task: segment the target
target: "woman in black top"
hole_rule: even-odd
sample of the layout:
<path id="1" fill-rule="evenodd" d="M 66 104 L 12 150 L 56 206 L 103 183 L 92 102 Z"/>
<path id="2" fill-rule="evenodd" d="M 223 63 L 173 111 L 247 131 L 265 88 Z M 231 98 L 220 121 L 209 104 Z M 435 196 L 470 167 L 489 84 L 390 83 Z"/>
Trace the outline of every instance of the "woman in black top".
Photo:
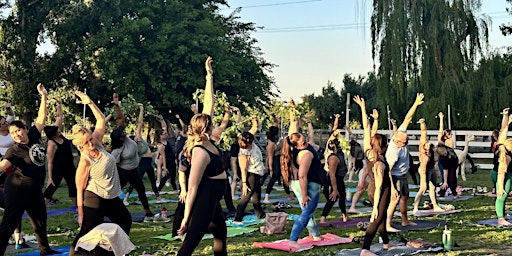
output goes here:
<path id="1" fill-rule="evenodd" d="M 71 141 L 64 137 L 61 133 L 62 123 L 63 117 L 62 112 L 62 108 L 58 102 L 57 104 L 57 116 L 55 124 L 52 126 L 48 126 L 44 127 L 44 131 L 48 139 L 46 156 L 47 155 L 48 174 L 47 187 L 44 192 L 44 196 L 46 204 L 52 202 L 52 197 L 59 186 L 63 178 L 64 178 L 68 187 L 68 195 L 72 201 L 73 204 L 76 208 L 77 192 L 75 182 L 76 168 L 72 151 L 72 146 Z"/>
<path id="2" fill-rule="evenodd" d="M 13 170 L 5 180 L 5 210 L 2 222 L 0 225 L 0 255 L 4 254 L 7 247 L 8 241 L 19 222 L 25 210 L 28 215 L 36 236 L 41 255 L 48 255 L 60 253 L 51 249 L 48 242 L 47 231 L 47 216 L 46 207 L 42 191 L 45 180 L 45 149 L 40 145 L 41 133 L 43 129 L 47 114 L 47 92 L 42 84 L 38 84 L 37 89 L 41 97 L 38 115 L 34 125 L 29 130 L 22 121 L 12 121 L 9 127 L 9 131 L 15 143 L 7 152 L 0 164 L 0 171 L 4 171 L 8 168 L 12 166 Z"/>
<path id="3" fill-rule="evenodd" d="M 374 164 L 371 170 L 375 179 L 375 192 L 373 202 L 373 208 L 370 219 L 371 225 L 367 228 L 364 240 L 363 249 L 360 255 L 375 255 L 370 250 L 370 246 L 374 237 L 378 231 L 383 241 L 383 248 L 385 249 L 389 248 L 389 239 L 386 228 L 387 210 L 392 196 L 398 199 L 398 192 L 391 185 L 391 176 L 389 168 L 385 159 L 385 153 L 387 145 L 387 140 L 385 136 L 378 134 L 371 136 L 369 124 L 368 123 L 364 99 L 356 95 L 353 100 L 360 106 L 362 114 L 362 122 L 364 129 L 364 143 L 363 145 L 365 154 L 368 160 Z"/>
<path id="4" fill-rule="evenodd" d="M 223 213 L 221 208 L 220 201 L 226 190 L 227 175 L 223 168 L 221 152 L 210 140 L 214 126 L 211 117 L 213 114 L 213 72 L 211 66 L 212 59 L 209 56 L 205 65 L 207 71 L 203 113 L 197 114 L 191 118 L 185 150 L 185 154 L 190 164 L 190 173 L 188 182 L 184 216 L 179 230 L 177 235 L 182 235 L 187 234 L 183 243 L 178 252 L 178 255 L 191 255 L 207 231 L 211 232 L 214 238 L 214 243 L 213 247 L 214 255 L 227 255 L 227 229 Z"/>

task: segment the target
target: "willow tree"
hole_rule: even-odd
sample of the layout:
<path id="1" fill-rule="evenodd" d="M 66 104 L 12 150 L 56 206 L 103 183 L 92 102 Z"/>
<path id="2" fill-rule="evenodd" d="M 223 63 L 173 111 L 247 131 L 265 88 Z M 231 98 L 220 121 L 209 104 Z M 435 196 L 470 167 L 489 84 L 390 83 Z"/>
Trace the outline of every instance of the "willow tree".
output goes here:
<path id="1" fill-rule="evenodd" d="M 488 28 L 488 22 L 473 15 L 481 6 L 480 0 L 374 0 L 371 22 L 373 59 L 378 73 L 378 82 L 377 89 L 380 106 L 390 105 L 394 118 L 403 118 L 407 109 L 412 103 L 414 94 L 419 91 L 424 92 L 427 98 L 426 104 L 419 109 L 419 114 L 433 122 L 434 114 L 445 109 L 446 104 L 451 104 L 456 109 L 465 107 L 466 101 L 456 100 L 456 95 L 461 95 L 464 91 L 466 73 L 474 68 L 477 58 L 487 44 Z"/>

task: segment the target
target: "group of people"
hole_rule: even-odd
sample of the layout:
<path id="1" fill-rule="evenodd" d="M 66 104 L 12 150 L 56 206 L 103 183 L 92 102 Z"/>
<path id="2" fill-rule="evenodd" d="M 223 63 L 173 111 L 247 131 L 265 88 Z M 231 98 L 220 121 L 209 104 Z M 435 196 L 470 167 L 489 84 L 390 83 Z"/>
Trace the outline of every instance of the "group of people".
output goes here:
<path id="1" fill-rule="evenodd" d="M 14 120 L 13 115 L 0 119 L 0 148 L 3 159 L 0 163 L 0 171 L 6 171 L 1 203 L 5 210 L 0 229 L 0 254 L 4 254 L 11 233 L 18 234 L 17 244 L 23 242 L 19 234 L 22 213 L 26 211 L 34 228 L 41 255 L 55 254 L 48 244 L 46 205 L 56 201 L 52 197 L 63 178 L 68 185 L 68 194 L 77 209 L 77 220 L 81 228 L 71 246 L 70 255 L 74 255 L 79 239 L 100 224 L 107 217 L 129 235 L 132 221 L 125 202 L 119 198 L 123 187 L 130 183 L 128 194 L 136 190 L 146 214 L 145 220 L 171 221 L 164 216 L 152 214 L 141 177 L 147 174 L 158 202 L 161 198 L 159 193 L 166 182 L 177 191 L 176 178 L 179 184 L 179 199 L 172 227 L 173 236 L 185 236 L 177 255 L 191 255 L 206 232 L 213 233 L 213 251 L 215 255 L 227 255 L 227 229 L 220 201 L 224 197 L 228 209 L 234 213 L 234 222 L 241 222 L 250 199 L 258 219 L 266 217 L 261 203 L 267 203 L 274 184 L 282 178 L 285 191 L 290 200 L 298 199 L 302 212 L 294 222 L 289 239 L 290 246 L 297 247 L 300 235 L 305 228 L 314 240 L 322 240 L 314 215 L 319 202 L 322 189 L 327 201 L 319 220 L 324 223 L 335 202 L 339 201 L 343 222 L 349 219 L 345 205 L 346 193 L 344 178 L 348 173 L 350 181 L 359 171 L 359 183 L 348 212 L 355 211 L 355 204 L 366 189 L 373 207 L 363 246 L 362 255 L 373 255 L 369 250 L 372 241 L 378 230 L 386 249 L 389 245 L 388 232 L 398 232 L 391 224 L 395 208 L 399 205 L 403 226 L 416 225 L 407 217 L 407 201 L 409 197 L 408 174 L 411 162 L 408 146 L 407 128 L 424 99 L 423 94 L 419 93 L 400 126 L 396 127 L 390 139 L 378 132 L 378 111 L 372 110 L 373 124 L 368 118 L 364 99 L 356 95 L 353 100 L 361 108 L 364 133 L 362 147 L 347 127 L 351 140 L 350 154 L 346 155 L 341 145 L 341 131 L 338 127 L 339 115 L 335 115 L 333 131 L 325 146 L 325 152 L 319 153 L 320 147 L 314 143 L 313 127 L 308 120 L 308 137 L 299 132 L 299 118 L 295 117 L 294 102 L 290 99 L 290 122 L 287 136 L 282 138 L 276 121 L 267 133 L 266 161 L 254 138 L 259 124 L 258 117 L 252 117 L 252 127 L 238 136 L 236 144 L 231 148 L 230 159 L 225 160 L 224 153 L 215 145 L 229 122 L 231 110 L 240 115 L 239 109 L 227 108 L 221 124 L 216 127 L 212 120 L 215 105 L 212 60 L 209 56 L 205 63 L 206 79 L 203 110 L 192 117 L 187 127 L 178 115 L 180 125 L 174 146 L 168 141 L 169 125 L 161 118 L 161 128 L 155 131 L 157 176 L 153 166 L 153 153 L 142 135 L 144 107 L 141 103 L 135 136 L 131 137 L 125 133 L 126 122 L 116 93 L 113 98 L 117 126 L 110 133 L 111 151 L 102 146 L 108 119 L 86 93 L 75 91 L 82 104 L 89 106 L 96 120 L 93 129 L 78 125 L 73 126 L 71 141 L 62 135 L 62 107 L 57 104 L 57 118 L 53 126 L 45 126 L 47 115 L 47 93 L 43 85 L 36 86 L 41 98 L 38 115 L 33 126 L 29 128 L 22 121 Z M 469 141 L 474 138 L 467 135 L 465 148 L 460 154 L 456 154 L 450 132 L 443 129 L 443 114 L 440 112 L 440 132 L 436 145 L 427 141 L 425 119 L 419 119 L 421 134 L 419 149 L 420 188 L 414 202 L 414 211 L 418 210 L 419 200 L 428 187 L 434 210 L 443 211 L 436 201 L 436 154 L 442 180 L 441 195 L 449 188 L 457 198 L 457 167 L 467 154 Z M 496 209 L 500 224 L 511 225 L 504 217 L 504 201 L 512 185 L 512 177 L 509 165 L 512 155 L 512 140 L 506 140 L 509 120 L 507 108 L 503 112 L 503 125 L 497 136 L 495 150 L 495 181 L 497 194 Z M 236 208 L 233 204 L 232 198 L 239 182 L 242 196 Z M 78 166 L 73 165 L 72 143 L 80 154 Z M 263 201 L 260 197 L 265 177 L 270 176 Z M 40 143 L 43 129 L 48 139 L 46 150 Z M 46 180 L 45 163 L 49 172 Z"/>

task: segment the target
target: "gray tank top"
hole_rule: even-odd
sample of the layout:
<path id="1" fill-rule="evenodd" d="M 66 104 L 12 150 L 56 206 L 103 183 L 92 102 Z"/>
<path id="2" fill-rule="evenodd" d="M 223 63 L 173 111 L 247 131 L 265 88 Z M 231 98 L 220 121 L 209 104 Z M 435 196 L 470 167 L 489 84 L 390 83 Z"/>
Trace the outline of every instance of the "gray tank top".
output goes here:
<path id="1" fill-rule="evenodd" d="M 107 199 L 112 199 L 119 196 L 121 193 L 121 189 L 119 177 L 116 165 L 116 161 L 114 157 L 106 151 L 103 147 L 99 147 L 100 157 L 96 159 L 92 158 L 85 154 L 90 163 L 90 167 L 89 178 L 86 188 L 86 190 L 94 193 L 102 198 Z"/>
<path id="2" fill-rule="evenodd" d="M 126 170 L 132 170 L 137 169 L 140 161 L 139 158 L 138 151 L 138 147 L 135 141 L 134 141 L 128 137 L 126 137 L 125 141 L 122 147 L 113 151 L 120 150 L 120 162 L 118 163 L 118 167 L 123 169 Z M 112 155 L 115 155 L 114 151 Z"/>

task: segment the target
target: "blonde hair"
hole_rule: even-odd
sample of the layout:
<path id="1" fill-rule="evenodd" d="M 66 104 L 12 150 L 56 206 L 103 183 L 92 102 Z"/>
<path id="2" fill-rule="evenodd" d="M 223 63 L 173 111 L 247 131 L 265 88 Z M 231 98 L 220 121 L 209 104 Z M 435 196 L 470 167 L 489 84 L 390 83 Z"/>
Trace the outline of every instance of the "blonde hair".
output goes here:
<path id="1" fill-rule="evenodd" d="M 499 144 L 499 156 L 498 163 L 499 161 L 498 173 L 506 173 L 508 168 L 507 162 L 506 159 L 507 152 L 512 151 L 512 139 L 507 139 L 503 144 Z"/>
<path id="2" fill-rule="evenodd" d="M 87 134 L 92 135 L 92 132 L 87 128 L 83 126 L 79 125 L 74 125 L 72 128 L 72 143 L 77 147 L 79 151 L 82 151 L 83 147 L 84 146 L 86 141 L 85 142 L 86 136 Z"/>
<path id="3" fill-rule="evenodd" d="M 190 123 L 187 134 L 188 135 L 187 140 L 185 146 L 185 156 L 190 160 L 192 156 L 192 150 L 195 145 L 200 142 L 207 141 L 209 140 L 209 136 L 208 132 L 213 126 L 213 124 L 210 116 L 204 113 L 200 113 L 193 116 Z"/>

